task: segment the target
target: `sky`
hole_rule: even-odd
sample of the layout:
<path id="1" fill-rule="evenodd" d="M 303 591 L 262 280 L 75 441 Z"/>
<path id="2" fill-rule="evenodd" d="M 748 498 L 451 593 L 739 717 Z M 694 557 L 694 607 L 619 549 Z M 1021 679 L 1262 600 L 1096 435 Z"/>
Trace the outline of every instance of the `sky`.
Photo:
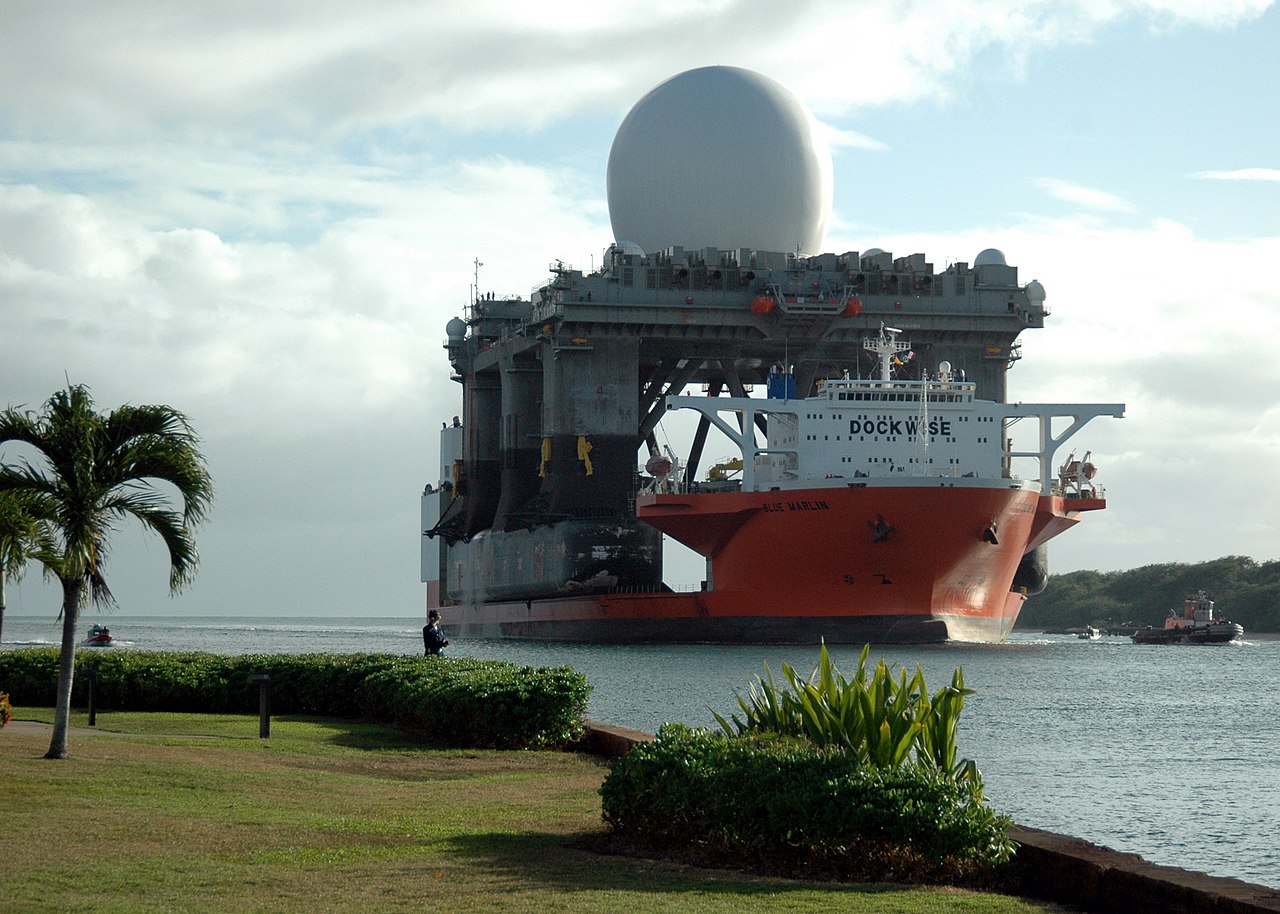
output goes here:
<path id="1" fill-rule="evenodd" d="M 439 422 L 461 409 L 442 346 L 446 321 L 463 311 L 477 276 L 480 290 L 527 297 L 556 258 L 589 269 L 612 240 L 604 187 L 609 145 L 628 109 L 656 84 L 686 69 L 715 64 L 752 68 L 789 88 L 812 110 L 833 150 L 834 198 L 824 249 L 923 252 L 938 269 L 992 246 L 1048 292 L 1046 329 L 1027 331 L 1009 380 L 1010 400 L 1126 403 L 1126 419 L 1096 419 L 1071 445 L 1091 449 L 1110 503 L 1050 547 L 1051 571 L 1112 570 L 1233 555 L 1280 559 L 1280 403 L 1280 282 L 1280 10 L 1264 0 L 1032 0 L 565 2 L 187 2 L 3 0 L 0 6 L 0 405 L 36 409 L 69 382 L 87 384 L 99 408 L 162 402 L 185 412 L 200 436 L 217 491 L 211 517 L 197 533 L 202 565 L 193 587 L 171 598 L 164 546 L 133 523 L 114 535 L 107 577 L 123 614 L 421 616 L 419 492 L 436 476 Z M 33 569 L 9 593 L 10 614 L 56 616 L 61 593 Z M 668 562 L 675 584 L 696 582 L 701 566 L 677 554 Z"/>

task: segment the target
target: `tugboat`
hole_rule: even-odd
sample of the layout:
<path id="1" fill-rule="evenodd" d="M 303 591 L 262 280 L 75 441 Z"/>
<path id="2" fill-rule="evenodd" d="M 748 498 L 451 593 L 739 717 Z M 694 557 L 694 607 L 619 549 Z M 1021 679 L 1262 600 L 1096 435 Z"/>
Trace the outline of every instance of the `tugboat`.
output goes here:
<path id="1" fill-rule="evenodd" d="M 108 628 L 99 624 L 95 623 L 88 632 L 84 644 L 87 646 L 102 647 L 109 646 L 113 643 L 114 639 Z"/>
<path id="2" fill-rule="evenodd" d="M 1214 617 L 1214 601 L 1209 599 L 1202 590 L 1186 597 L 1183 614 L 1179 616 L 1172 609 L 1162 628 L 1150 626 L 1136 630 L 1131 637 L 1134 642 L 1140 644 L 1216 644 L 1232 642 L 1242 637 L 1245 631 L 1240 624 Z"/>

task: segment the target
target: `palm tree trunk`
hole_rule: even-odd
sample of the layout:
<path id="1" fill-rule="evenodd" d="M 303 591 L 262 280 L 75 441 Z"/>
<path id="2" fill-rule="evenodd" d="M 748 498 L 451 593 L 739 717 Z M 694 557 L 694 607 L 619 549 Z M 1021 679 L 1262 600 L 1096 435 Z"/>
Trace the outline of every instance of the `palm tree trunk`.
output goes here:
<path id="1" fill-rule="evenodd" d="M 86 593 L 86 584 L 83 578 L 63 579 L 63 626 L 54 722 L 50 747 L 45 756 L 46 759 L 65 759 L 67 754 L 68 735 L 71 699 L 75 666 L 75 654 L 81 611 Z"/>
<path id="2" fill-rule="evenodd" d="M 6 576 L 2 561 L 0 563 L 0 643 L 3 643 L 3 626 L 4 614 L 7 606 L 6 583 Z"/>

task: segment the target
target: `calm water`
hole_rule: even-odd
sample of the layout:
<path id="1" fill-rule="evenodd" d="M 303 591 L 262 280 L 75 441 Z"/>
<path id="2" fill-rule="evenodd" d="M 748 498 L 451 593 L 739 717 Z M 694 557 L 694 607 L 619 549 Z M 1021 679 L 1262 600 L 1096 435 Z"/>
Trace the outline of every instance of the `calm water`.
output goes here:
<path id="1" fill-rule="evenodd" d="M 1260 640 L 1225 646 L 1137 646 L 1120 637 L 1092 643 L 1065 636 L 1017 635 L 1007 645 L 886 647 L 872 652 L 897 666 L 922 667 L 931 692 L 947 683 L 958 665 L 977 694 L 969 700 L 962 719 L 961 754 L 979 761 L 993 806 L 1023 824 L 1071 834 L 1161 863 L 1280 886 L 1280 641 Z M 588 712 L 592 718 L 652 732 L 666 720 L 714 727 L 709 707 L 725 714 L 736 710 L 735 691 L 745 691 L 768 663 L 778 677 L 784 660 L 807 676 L 817 661 L 817 649 L 708 646 L 613 647 L 476 641 L 451 645 L 448 654 L 491 658 L 533 665 L 570 665 L 582 671 L 594 687 Z M 102 619 L 122 642 L 114 649 L 199 650 L 226 653 L 271 652 L 421 652 L 421 620 L 378 618 L 346 622 L 330 619 L 213 618 L 194 621 L 112 615 Z M 56 643 L 60 628 L 51 620 L 9 616 L 4 621 L 5 647 Z M 831 653 L 846 674 L 855 669 L 857 652 L 843 647 Z"/>

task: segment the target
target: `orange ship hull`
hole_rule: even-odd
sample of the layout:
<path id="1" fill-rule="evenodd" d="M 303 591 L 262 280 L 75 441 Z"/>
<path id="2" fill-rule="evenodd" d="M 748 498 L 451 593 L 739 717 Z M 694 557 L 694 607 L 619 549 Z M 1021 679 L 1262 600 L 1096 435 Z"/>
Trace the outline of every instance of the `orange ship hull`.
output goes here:
<path id="1" fill-rule="evenodd" d="M 465 636 L 616 642 L 701 641 L 743 643 L 881 642 L 1001 641 L 1009 634 L 1026 597 L 1010 588 L 1023 555 L 1076 523 L 1079 512 L 1105 508 L 1105 500 L 1043 496 L 1027 485 L 944 485 L 936 480 L 914 484 L 820 487 L 802 490 L 643 495 L 637 501 L 637 516 L 710 559 L 710 579 L 705 590 L 697 593 L 611 593 L 454 607 L 456 629 Z"/>

